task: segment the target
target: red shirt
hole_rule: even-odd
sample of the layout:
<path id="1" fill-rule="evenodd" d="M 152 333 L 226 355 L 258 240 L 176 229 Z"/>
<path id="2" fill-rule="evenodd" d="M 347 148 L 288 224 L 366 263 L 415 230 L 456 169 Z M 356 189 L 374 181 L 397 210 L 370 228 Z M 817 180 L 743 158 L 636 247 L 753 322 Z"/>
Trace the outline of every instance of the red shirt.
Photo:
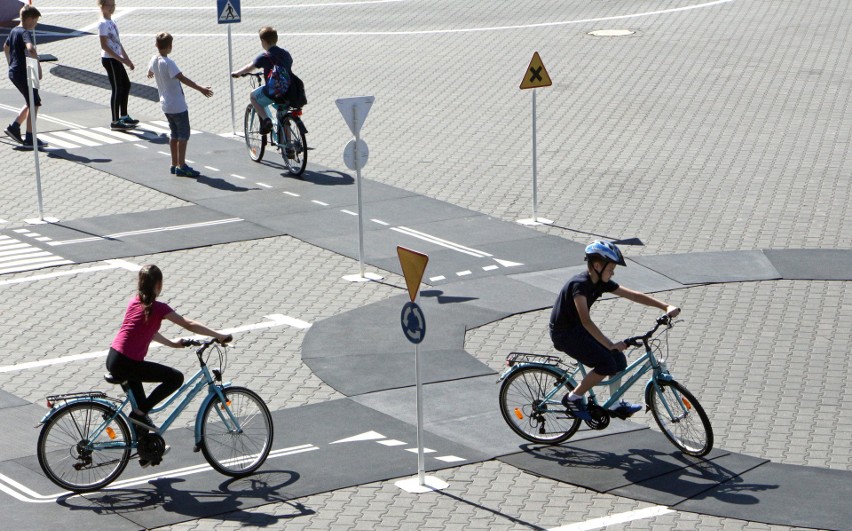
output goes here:
<path id="1" fill-rule="evenodd" d="M 174 311 L 168 304 L 157 301 L 153 303 L 149 317 L 145 318 L 144 307 L 137 296 L 129 301 L 124 319 L 119 331 L 111 345 L 111 347 L 125 356 L 136 361 L 142 361 L 147 354 L 148 348 L 154 336 L 158 331 L 164 317 Z"/>

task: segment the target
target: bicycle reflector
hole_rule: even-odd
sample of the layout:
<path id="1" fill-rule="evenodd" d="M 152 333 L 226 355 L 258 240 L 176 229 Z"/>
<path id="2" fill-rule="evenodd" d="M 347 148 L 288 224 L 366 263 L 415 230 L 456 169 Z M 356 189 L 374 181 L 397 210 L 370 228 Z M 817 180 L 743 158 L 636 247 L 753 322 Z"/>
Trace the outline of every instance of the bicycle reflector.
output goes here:
<path id="1" fill-rule="evenodd" d="M 514 411 L 515 414 L 519 420 L 523 420 L 524 417 L 522 412 L 521 412 L 519 408 L 515 408 Z"/>
<path id="2" fill-rule="evenodd" d="M 682 401 L 685 406 L 688 410 L 692 410 L 692 406 L 690 402 L 687 398 L 683 397 L 682 396 Z"/>
<path id="3" fill-rule="evenodd" d="M 48 409 L 52 409 L 54 405 L 54 404 L 50 399 L 46 399 L 46 404 Z"/>
<path id="4" fill-rule="evenodd" d="M 116 434 L 113 428 L 108 426 L 105 431 L 111 440 L 115 440 L 116 438 Z"/>
<path id="5" fill-rule="evenodd" d="M 291 109 L 291 114 L 294 116 L 302 116 L 303 112 L 302 109 L 293 109 L 292 111 Z"/>
<path id="6" fill-rule="evenodd" d="M 231 400 L 227 400 L 226 403 L 226 404 L 229 408 L 231 405 Z M 225 406 L 221 405 L 221 402 L 219 406 L 221 408 L 219 409 L 225 411 Z"/>

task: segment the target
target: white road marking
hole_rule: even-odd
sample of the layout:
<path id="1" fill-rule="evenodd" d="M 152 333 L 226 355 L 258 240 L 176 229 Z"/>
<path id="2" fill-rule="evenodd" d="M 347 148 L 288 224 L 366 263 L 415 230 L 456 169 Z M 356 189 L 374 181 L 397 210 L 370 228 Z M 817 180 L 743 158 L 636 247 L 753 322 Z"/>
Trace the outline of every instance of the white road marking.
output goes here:
<path id="1" fill-rule="evenodd" d="M 243 180 L 247 179 L 246 178 L 242 176 L 235 174 L 231 174 L 232 177 L 237 178 Z"/>
<path id="2" fill-rule="evenodd" d="M 293 197 L 300 197 L 300 194 L 287 191 L 286 191 L 282 193 Z"/>
<path id="3" fill-rule="evenodd" d="M 255 183 L 259 186 L 270 189 L 272 188 L 272 186 L 264 183 L 259 182 Z"/>
<path id="4" fill-rule="evenodd" d="M 65 131 L 53 131 L 49 133 L 54 138 L 58 137 L 61 139 L 85 146 L 90 147 L 97 146 L 101 144 L 85 137 L 75 134 L 77 132 Z"/>
<path id="5" fill-rule="evenodd" d="M 378 219 L 371 219 L 371 221 L 384 226 L 389 226 L 389 223 L 383 221 Z"/>
<path id="6" fill-rule="evenodd" d="M 216 168 L 208 166 L 205 166 L 203 167 L 211 171 L 217 171 L 215 172 L 221 171 L 217 168 Z"/>
<path id="7" fill-rule="evenodd" d="M 157 153 L 166 156 L 171 156 L 171 154 L 163 151 L 157 151 Z"/>
<path id="8" fill-rule="evenodd" d="M 513 267 L 523 265 L 522 263 L 513 262 L 511 261 L 494 258 L 494 260 L 504 267 Z"/>
<path id="9" fill-rule="evenodd" d="M 140 138 L 134 135 L 125 132 L 119 131 L 112 131 L 111 129 L 104 127 L 98 127 L 90 129 L 91 130 L 109 137 L 114 138 L 122 142 L 137 142 L 141 140 Z M 147 147 L 141 145 L 137 147 L 143 147 L 147 149 Z"/>
<path id="10" fill-rule="evenodd" d="M 446 278 L 446 277 L 442 275 L 438 275 L 440 276 L 430 277 L 430 281 L 434 282 L 437 281 L 445 280 Z"/>
<path id="11" fill-rule="evenodd" d="M 64 149 L 72 149 L 80 147 L 79 145 L 68 142 L 57 137 L 55 137 L 51 134 L 38 134 L 39 138 L 49 143 L 51 147 L 59 148 Z"/>
<path id="12" fill-rule="evenodd" d="M 379 441 L 375 441 L 379 444 L 390 447 L 406 445 L 408 444 L 405 442 L 394 439 L 386 439 L 388 440 Z"/>
<path id="13" fill-rule="evenodd" d="M 327 206 L 330 204 L 317 200 L 312 200 L 312 202 L 322 206 Z"/>
<path id="14" fill-rule="evenodd" d="M 335 444 L 355 442 L 370 441 L 375 441 L 381 439 L 385 439 L 385 436 L 375 431 L 369 431 L 357 435 L 334 441 L 328 444 Z"/>
<path id="15" fill-rule="evenodd" d="M 456 272 L 456 275 L 459 276 L 465 276 L 473 274 L 471 273 L 473 272 L 469 270 L 466 270 L 462 271 Z"/>
<path id="16" fill-rule="evenodd" d="M 466 461 L 466 459 L 453 455 L 449 455 L 445 456 L 441 456 L 434 458 L 436 459 L 444 462 L 451 463 L 461 462 Z"/>
<path id="17" fill-rule="evenodd" d="M 62 257 L 8 236 L 0 235 L 0 274 L 20 272 L 52 266 L 72 264 L 73 262 Z M 40 236 L 25 229 L 17 229 L 16 232 L 27 235 L 31 234 L 35 237 Z"/>
<path id="18" fill-rule="evenodd" d="M 436 453 L 437 451 L 433 449 L 425 447 L 423 448 L 423 452 L 424 454 L 431 453 Z M 413 453 L 418 453 L 418 448 L 414 447 L 415 448 L 409 448 L 405 449 L 405 451 Z"/>
<path id="19" fill-rule="evenodd" d="M 136 147 L 144 149 L 148 149 L 148 147 L 143 145 L 138 144 L 134 144 L 135 146 Z"/>
<path id="20" fill-rule="evenodd" d="M 402 226 L 397 227 L 391 227 L 392 230 L 447 248 L 462 253 L 479 258 L 487 257 L 491 257 L 492 255 L 484 251 L 479 250 L 467 247 L 460 244 L 431 235 L 417 230 Z"/>
<path id="21" fill-rule="evenodd" d="M 112 136 L 107 136 L 91 130 L 89 129 L 80 129 L 78 130 L 73 130 L 74 133 L 90 138 L 99 142 L 102 144 L 119 144 L 124 142 Z"/>
<path id="22" fill-rule="evenodd" d="M 664 506 L 654 506 L 646 508 L 594 519 L 583 522 L 552 528 L 547 531 L 585 531 L 604 528 L 608 526 L 654 517 L 674 512 L 676 512 Z"/>
<path id="23" fill-rule="evenodd" d="M 133 130 L 153 133 L 156 135 L 170 135 L 171 133 L 170 129 L 161 127 L 151 123 L 141 123 Z"/>
<path id="24" fill-rule="evenodd" d="M 481 268 L 485 271 L 489 271 L 493 270 L 498 269 L 498 266 L 494 265 L 490 265 L 488 266 L 484 266 Z"/>
<path id="25" fill-rule="evenodd" d="M 43 367 L 102 357 L 108 355 L 108 350 L 91 352 L 47 359 L 31 362 L 27 362 L 4 366 L 0 366 L 0 373 L 16 372 L 34 369 L 38 369 Z M 302 329 L 310 328 L 311 324 L 301 320 L 280 314 L 271 314 L 264 316 L 266 320 L 261 322 L 244 325 L 223 330 L 223 333 L 230 334 L 235 334 L 254 330 L 270 328 L 282 326 L 289 326 Z M 160 348 L 162 345 L 155 343 L 151 343 L 150 349 Z"/>
<path id="26" fill-rule="evenodd" d="M 353 212 L 345 209 L 341 209 L 341 212 L 352 216 L 356 216 L 357 218 L 358 214 L 355 212 Z"/>
<path id="27" fill-rule="evenodd" d="M 242 218 L 230 218 L 218 220 L 181 225 L 160 227 L 111 234 L 103 236 L 99 236 L 60 241 L 54 241 L 49 243 L 50 246 L 57 246 L 81 243 L 86 243 L 146 234 L 198 228 L 237 222 L 244 221 Z"/>

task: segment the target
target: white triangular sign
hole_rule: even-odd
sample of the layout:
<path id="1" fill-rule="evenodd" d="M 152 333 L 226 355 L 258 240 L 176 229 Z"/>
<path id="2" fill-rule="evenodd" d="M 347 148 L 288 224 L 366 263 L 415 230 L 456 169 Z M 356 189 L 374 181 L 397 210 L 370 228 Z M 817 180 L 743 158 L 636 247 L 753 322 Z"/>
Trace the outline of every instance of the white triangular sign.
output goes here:
<path id="1" fill-rule="evenodd" d="M 360 130 L 367 116 L 372 105 L 375 100 L 375 96 L 366 96 L 362 97 L 343 98 L 335 100 L 337 105 L 353 135 L 358 136 Z"/>

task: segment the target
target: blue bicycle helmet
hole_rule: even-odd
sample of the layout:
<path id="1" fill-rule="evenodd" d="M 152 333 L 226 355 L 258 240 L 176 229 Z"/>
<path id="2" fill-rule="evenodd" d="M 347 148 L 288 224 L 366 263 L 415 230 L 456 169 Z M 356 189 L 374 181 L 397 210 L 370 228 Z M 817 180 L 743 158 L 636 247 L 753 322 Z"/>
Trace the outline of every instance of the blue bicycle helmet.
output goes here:
<path id="1" fill-rule="evenodd" d="M 609 242 L 597 240 L 589 244 L 585 249 L 585 259 L 588 261 L 591 256 L 598 256 L 602 258 L 607 262 L 613 262 L 618 265 L 626 267 L 626 263 L 622 254 L 618 247 Z"/>

